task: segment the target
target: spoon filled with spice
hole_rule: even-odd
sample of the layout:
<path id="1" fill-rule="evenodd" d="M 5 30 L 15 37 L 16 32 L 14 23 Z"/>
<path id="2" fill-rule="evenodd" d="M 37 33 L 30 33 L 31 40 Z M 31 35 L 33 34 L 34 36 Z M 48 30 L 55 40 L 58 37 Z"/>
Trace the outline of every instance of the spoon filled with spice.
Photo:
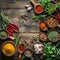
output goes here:
<path id="1" fill-rule="evenodd" d="M 23 46 L 25 45 L 21 43 L 20 45 L 19 43 L 18 50 L 19 54 L 19 58 L 20 60 L 24 51 L 25 46 Z"/>
<path id="2" fill-rule="evenodd" d="M 34 2 L 34 0 L 30 0 L 30 2 L 34 5 L 34 9 L 35 13 L 39 14 L 43 12 L 43 6 L 40 4 Z"/>

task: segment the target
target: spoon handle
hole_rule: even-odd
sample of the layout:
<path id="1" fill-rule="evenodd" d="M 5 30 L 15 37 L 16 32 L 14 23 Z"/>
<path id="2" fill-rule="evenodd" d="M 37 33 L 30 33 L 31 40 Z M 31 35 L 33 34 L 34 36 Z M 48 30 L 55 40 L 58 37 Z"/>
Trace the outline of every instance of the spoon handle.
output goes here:
<path id="1" fill-rule="evenodd" d="M 30 0 L 30 1 L 34 6 L 35 4 L 34 0 Z"/>
<path id="2" fill-rule="evenodd" d="M 56 26 L 60 28 L 60 24 L 56 24 L 58 25 Z"/>
<path id="3" fill-rule="evenodd" d="M 19 60 L 20 60 L 22 55 L 20 54 L 19 56 Z"/>

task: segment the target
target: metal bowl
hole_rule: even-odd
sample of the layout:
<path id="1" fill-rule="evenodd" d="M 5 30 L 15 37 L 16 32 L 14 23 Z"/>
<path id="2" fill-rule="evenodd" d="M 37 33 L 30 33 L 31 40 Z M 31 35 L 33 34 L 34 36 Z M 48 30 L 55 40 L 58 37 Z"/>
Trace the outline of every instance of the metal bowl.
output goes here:
<path id="1" fill-rule="evenodd" d="M 24 55 L 27 57 L 32 57 L 33 52 L 32 51 L 30 48 L 26 48 L 24 51 Z"/>

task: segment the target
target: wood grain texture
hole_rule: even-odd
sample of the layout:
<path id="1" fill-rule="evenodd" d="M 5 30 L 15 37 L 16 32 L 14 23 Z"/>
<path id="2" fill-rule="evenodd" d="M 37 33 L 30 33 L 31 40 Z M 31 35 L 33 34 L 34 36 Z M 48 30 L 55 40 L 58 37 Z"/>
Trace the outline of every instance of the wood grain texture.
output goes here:
<path id="1" fill-rule="evenodd" d="M 16 24 L 19 26 L 19 31 L 21 34 L 20 34 L 20 37 L 22 35 L 24 36 L 25 35 L 25 36 L 30 36 L 30 35 L 34 36 L 35 34 L 39 33 L 39 22 L 35 22 L 34 20 L 32 20 L 32 16 L 34 16 L 34 13 L 32 9 L 30 12 L 27 12 L 26 8 L 25 8 L 25 4 L 29 4 L 31 7 L 30 0 L 0 0 L 0 9 L 2 9 L 2 11 L 5 14 L 6 17 L 8 17 L 11 21 L 12 22 Z M 28 16 L 27 20 L 26 20 L 22 18 L 23 15 L 27 15 Z M 34 33 L 33 35 L 32 33 Z M 25 34 L 26 34 L 26 35 Z"/>

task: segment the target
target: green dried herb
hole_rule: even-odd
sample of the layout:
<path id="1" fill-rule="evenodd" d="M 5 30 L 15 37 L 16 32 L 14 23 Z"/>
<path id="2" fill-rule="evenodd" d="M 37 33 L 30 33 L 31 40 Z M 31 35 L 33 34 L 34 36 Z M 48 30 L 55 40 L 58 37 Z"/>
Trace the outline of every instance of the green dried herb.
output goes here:
<path id="1" fill-rule="evenodd" d="M 48 14 L 52 14 L 57 8 L 60 8 L 60 3 L 56 4 L 51 2 L 51 0 L 38 0 L 39 3 L 42 4 L 43 8 L 44 6 L 44 11 L 48 13 Z"/>
<path id="2" fill-rule="evenodd" d="M 49 42 L 47 43 L 43 43 L 45 50 L 44 48 L 44 53 L 46 57 L 46 60 L 51 60 L 49 59 L 54 60 L 59 60 L 60 58 L 60 48 L 57 48 L 55 44 L 54 46 L 53 44 Z"/>
<path id="3" fill-rule="evenodd" d="M 44 18 L 45 17 L 47 16 L 45 15 L 37 15 L 39 16 L 35 16 L 31 17 L 33 18 L 33 20 L 37 21 Z"/>
<path id="4" fill-rule="evenodd" d="M 16 45 L 18 46 L 20 42 L 20 36 L 15 36 L 14 39 Z"/>
<path id="5" fill-rule="evenodd" d="M 10 23 L 9 22 L 6 17 L 5 17 L 3 13 L 0 13 L 0 17 L 1 27 L 3 30 L 6 30 L 6 26 Z"/>

